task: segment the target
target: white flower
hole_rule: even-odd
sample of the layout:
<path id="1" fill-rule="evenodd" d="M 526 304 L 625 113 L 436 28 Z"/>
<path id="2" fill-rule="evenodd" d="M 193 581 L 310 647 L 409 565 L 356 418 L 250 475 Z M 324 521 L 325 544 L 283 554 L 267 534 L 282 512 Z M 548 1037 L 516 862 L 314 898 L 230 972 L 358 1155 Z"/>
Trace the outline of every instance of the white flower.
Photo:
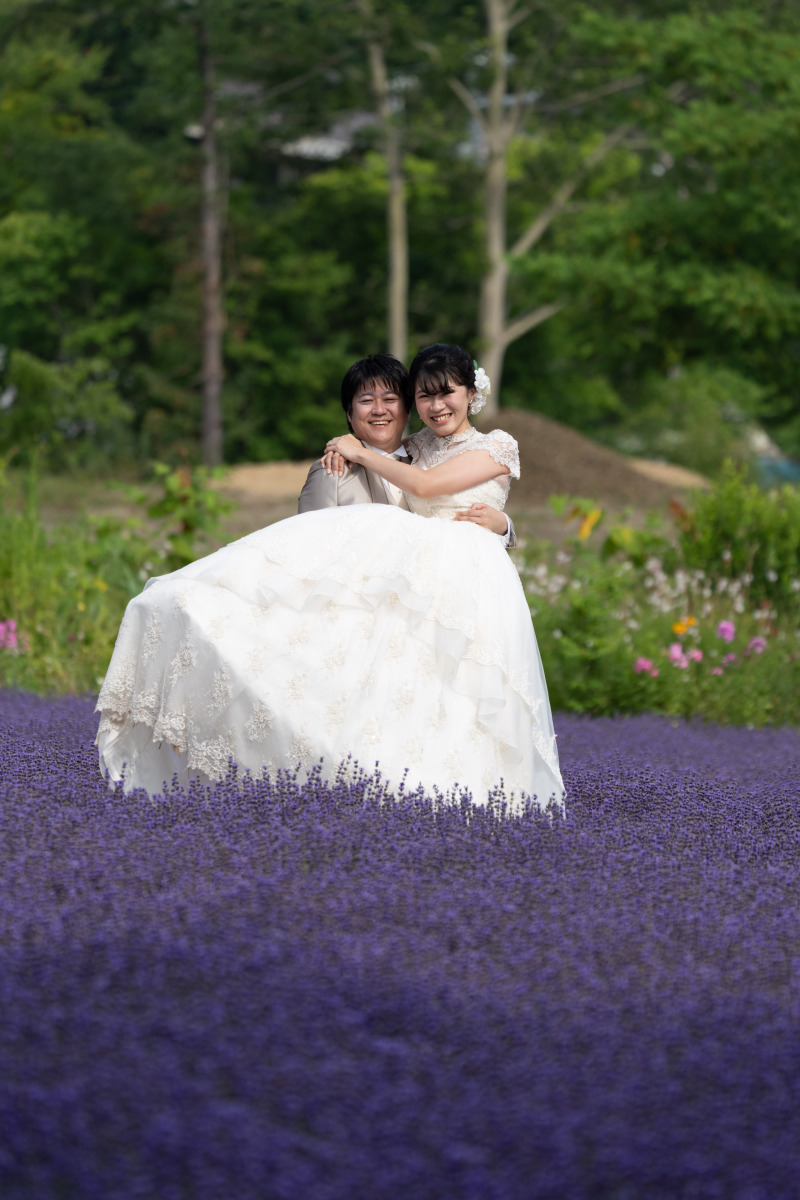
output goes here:
<path id="1" fill-rule="evenodd" d="M 469 405 L 469 411 L 471 415 L 475 415 L 485 407 L 487 399 L 491 392 L 491 381 L 483 368 L 477 367 L 475 371 L 475 395 Z"/>
<path id="2" fill-rule="evenodd" d="M 491 383 L 489 378 L 484 369 L 480 366 L 475 373 L 475 386 L 477 391 L 483 396 L 488 396 L 491 392 Z"/>

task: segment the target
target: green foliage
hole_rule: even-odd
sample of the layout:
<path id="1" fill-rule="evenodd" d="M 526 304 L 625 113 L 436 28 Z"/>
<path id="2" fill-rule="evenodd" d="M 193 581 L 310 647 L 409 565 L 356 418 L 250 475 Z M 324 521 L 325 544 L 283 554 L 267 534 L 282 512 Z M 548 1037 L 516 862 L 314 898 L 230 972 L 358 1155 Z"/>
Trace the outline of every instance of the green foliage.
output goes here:
<path id="1" fill-rule="evenodd" d="M 80 256 L 86 250 L 88 238 L 84 223 L 64 214 L 55 215 L 44 212 L 11 212 L 0 220 L 0 318 L 5 340 L 17 345 L 24 341 L 57 344 L 58 313 L 67 293 Z"/>
<path id="2" fill-rule="evenodd" d="M 16 621 L 19 645 L 14 651 L 0 646 L 0 685 L 44 692 L 96 692 L 106 669 L 126 604 L 149 576 L 164 573 L 198 557 L 207 547 L 230 503 L 209 487 L 210 473 L 155 466 L 164 494 L 146 510 L 151 521 L 84 518 L 48 532 L 39 517 L 36 472 L 28 472 L 20 495 L 12 488 L 6 469 L 7 460 L 0 460 L 0 622 Z M 147 498 L 139 492 L 135 497 L 143 508 Z"/>
<path id="3" fill-rule="evenodd" d="M 766 390 L 732 370 L 695 362 L 685 368 L 675 368 L 667 377 L 650 375 L 643 382 L 636 408 L 629 408 L 620 421 L 608 430 L 609 437 L 620 450 L 647 457 L 665 459 L 709 476 L 718 475 L 727 459 L 746 464 L 754 458 L 749 435 L 753 421 L 763 406 Z"/>
<path id="4" fill-rule="evenodd" d="M 48 535 L 38 515 L 34 479 L 28 480 L 22 504 L 17 506 L 4 486 L 0 501 L 0 620 L 15 619 L 21 645 L 18 653 L 0 649 L 0 684 L 40 691 L 79 692 L 95 690 L 105 670 L 128 598 L 141 584 L 141 566 L 150 551 L 137 522 L 93 524 L 85 520 Z"/>
<path id="5" fill-rule="evenodd" d="M 655 514 L 640 528 L 620 520 L 605 531 L 602 509 L 592 500 L 564 496 L 551 499 L 554 512 L 580 524 L 564 551 L 538 546 L 524 551 L 520 572 L 530 601 L 554 707 L 597 713 L 647 710 L 740 723 L 800 723 L 800 491 L 787 487 L 764 493 L 730 464 L 712 491 L 695 493 L 688 508 L 675 507 L 676 528 L 670 531 Z"/>
<path id="6" fill-rule="evenodd" d="M 221 0 L 216 4 L 41 5 L 5 0 L 0 8 L 0 342 L 58 372 L 57 388 L 83 432 L 50 445 L 53 464 L 90 460 L 92 454 L 180 460 L 199 457 L 201 284 L 199 210 L 201 151 L 183 134 L 203 113 L 196 38 L 202 16 L 216 62 L 225 236 L 225 451 L 228 459 L 309 456 L 341 425 L 336 395 L 341 374 L 355 358 L 386 344 L 386 171 L 372 110 L 362 22 L 355 7 L 314 0 Z M 523 6 L 512 36 L 510 93 L 527 99 L 510 156 L 508 227 L 511 244 L 567 185 L 575 188 L 530 251 L 511 263 L 510 318 L 551 300 L 565 303 L 559 315 L 509 346 L 502 401 L 539 411 L 713 473 L 723 455 L 739 455 L 737 427 L 717 416 L 732 406 L 766 424 L 783 447 L 800 455 L 800 307 L 796 285 L 800 191 L 800 25 L 790 5 L 763 4 L 563 0 L 562 5 Z M 485 146 L 449 81 L 457 77 L 475 98 L 488 87 L 483 7 L 451 0 L 415 6 L 401 0 L 375 0 L 375 28 L 385 45 L 395 119 L 405 156 L 410 234 L 410 351 L 435 339 L 474 345 L 483 257 L 481 210 Z M 304 157 L 297 147 L 332 132 L 343 137 L 339 157 Z M 630 133 L 586 176 L 580 166 L 610 131 L 625 127 Z M 40 427 L 26 439 L 18 429 L 0 444 L 40 445 Z"/>
<path id="7" fill-rule="evenodd" d="M 719 580 L 746 577 L 750 596 L 755 601 L 782 607 L 796 605 L 800 588 L 800 490 L 788 485 L 766 492 L 747 482 L 742 474 L 729 465 L 718 484 L 709 493 L 696 495 L 690 511 L 682 515 L 679 532 L 680 548 L 683 560 L 689 569 L 703 568 Z"/>
<path id="8" fill-rule="evenodd" d="M 26 461 L 40 461 L 43 454 L 49 466 L 79 468 L 97 460 L 108 446 L 117 447 L 131 415 L 119 397 L 110 365 L 102 359 L 78 359 L 70 363 L 47 363 L 20 349 L 12 354 L 5 380 L 13 401 L 0 415 L 0 453 L 14 450 Z"/>
<path id="9" fill-rule="evenodd" d="M 781 608 L 766 606 L 753 591 L 747 576 L 720 578 L 700 568 L 691 571 L 671 565 L 668 557 L 649 556 L 643 569 L 636 569 L 628 557 L 603 558 L 597 550 L 576 540 L 566 552 L 536 546 L 521 553 L 520 573 L 529 598 L 553 708 L 597 714 L 649 711 L 741 724 L 800 723 L 800 597 L 788 588 L 789 598 Z M 721 637 L 721 627 L 732 639 Z"/>
<path id="10" fill-rule="evenodd" d="M 235 505 L 211 486 L 213 482 L 219 482 L 225 474 L 222 470 L 188 465 L 175 470 L 162 463 L 153 463 L 153 471 L 163 488 L 163 495 L 148 508 L 148 516 L 159 521 L 168 546 L 167 565 L 169 570 L 176 570 L 197 558 L 198 535 L 215 536 L 219 533 L 221 518 L 231 512 Z"/>

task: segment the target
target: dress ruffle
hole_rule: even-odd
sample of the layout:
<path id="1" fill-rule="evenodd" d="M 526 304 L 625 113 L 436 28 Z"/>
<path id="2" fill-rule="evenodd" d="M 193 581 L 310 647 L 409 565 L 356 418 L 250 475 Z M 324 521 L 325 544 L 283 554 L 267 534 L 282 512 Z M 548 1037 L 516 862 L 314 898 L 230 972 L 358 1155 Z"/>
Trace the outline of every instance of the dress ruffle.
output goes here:
<path id="1" fill-rule="evenodd" d="M 497 538 L 472 523 L 430 520 L 391 506 L 363 505 L 307 513 L 261 530 L 173 574 L 154 579 L 128 607 L 98 704 L 102 717 L 98 739 L 101 765 L 111 778 L 157 793 L 172 776 L 220 779 L 231 760 L 255 773 L 322 764 L 323 776 L 332 778 L 348 757 L 368 771 L 377 763 L 389 783 L 455 797 L 467 789 L 480 804 L 502 783 L 506 798 L 518 808 L 535 795 L 541 804 L 563 795 L 545 682 L 528 608 L 516 571 Z"/>

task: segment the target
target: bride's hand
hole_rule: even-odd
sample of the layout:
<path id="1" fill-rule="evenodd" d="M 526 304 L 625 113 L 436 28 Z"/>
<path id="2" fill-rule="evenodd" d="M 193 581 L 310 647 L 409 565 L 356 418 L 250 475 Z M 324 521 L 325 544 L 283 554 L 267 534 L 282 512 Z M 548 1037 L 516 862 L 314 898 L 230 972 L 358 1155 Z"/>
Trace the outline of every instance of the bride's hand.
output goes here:
<path id="1" fill-rule="evenodd" d="M 344 473 L 345 468 L 348 464 L 346 459 L 341 456 L 338 452 L 328 452 L 326 451 L 321 460 L 328 474 L 334 474 L 341 477 Z"/>
<path id="2" fill-rule="evenodd" d="M 342 461 L 351 462 L 358 462 L 359 453 L 363 451 L 363 447 L 358 439 L 351 434 L 330 439 L 321 460 L 328 474 L 334 471 L 341 475 L 343 470 Z"/>
<path id="3" fill-rule="evenodd" d="M 457 513 L 454 520 L 469 521 L 482 526 L 499 535 L 504 536 L 508 530 L 508 519 L 504 513 L 489 505 L 482 503 L 473 503 L 469 509 L 462 510 Z"/>

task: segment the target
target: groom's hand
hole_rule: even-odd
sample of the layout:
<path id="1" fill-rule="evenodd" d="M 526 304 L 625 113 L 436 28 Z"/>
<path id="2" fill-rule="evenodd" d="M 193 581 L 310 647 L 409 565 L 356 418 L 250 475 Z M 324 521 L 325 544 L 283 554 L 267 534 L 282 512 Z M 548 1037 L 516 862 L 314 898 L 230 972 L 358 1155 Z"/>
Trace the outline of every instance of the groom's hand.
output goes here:
<path id="1" fill-rule="evenodd" d="M 334 471 L 341 475 L 343 471 L 343 465 L 342 460 L 349 462 L 359 462 L 359 453 L 363 453 L 363 447 L 360 441 L 350 433 L 330 440 L 322 457 L 321 461 L 329 475 Z"/>
<path id="2" fill-rule="evenodd" d="M 458 511 L 454 519 L 458 521 L 469 521 L 485 527 L 492 532 L 504 537 L 508 530 L 508 519 L 504 513 L 489 505 L 482 503 L 473 503 L 469 509 Z"/>

